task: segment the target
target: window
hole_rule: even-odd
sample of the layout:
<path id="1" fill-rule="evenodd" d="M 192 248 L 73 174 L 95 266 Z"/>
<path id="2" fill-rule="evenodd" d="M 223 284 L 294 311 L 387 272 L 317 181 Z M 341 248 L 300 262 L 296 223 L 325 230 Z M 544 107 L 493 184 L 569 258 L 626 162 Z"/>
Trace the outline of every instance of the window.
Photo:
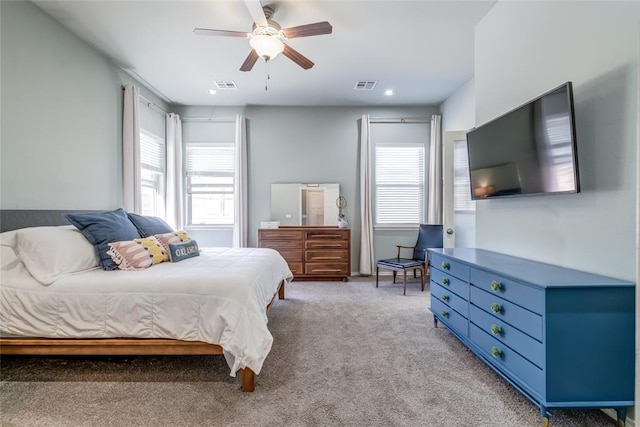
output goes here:
<path id="1" fill-rule="evenodd" d="M 375 147 L 375 225 L 414 225 L 424 222 L 425 188 L 425 147 L 421 144 L 397 144 L 377 143 Z"/>
<path id="2" fill-rule="evenodd" d="M 192 225 L 234 225 L 234 195 L 235 173 L 235 147 L 233 143 L 186 143 L 186 152 L 187 224 Z"/>
<path id="3" fill-rule="evenodd" d="M 471 200 L 469 167 L 467 149 L 467 144 L 466 140 L 454 141 L 454 157 L 453 161 L 454 165 L 454 212 L 471 212 L 475 211 L 475 201 Z"/>
<path id="4" fill-rule="evenodd" d="M 165 144 L 163 139 L 147 131 L 141 129 L 140 134 L 140 152 L 141 174 L 141 215 L 164 216 L 164 188 L 165 166 Z"/>

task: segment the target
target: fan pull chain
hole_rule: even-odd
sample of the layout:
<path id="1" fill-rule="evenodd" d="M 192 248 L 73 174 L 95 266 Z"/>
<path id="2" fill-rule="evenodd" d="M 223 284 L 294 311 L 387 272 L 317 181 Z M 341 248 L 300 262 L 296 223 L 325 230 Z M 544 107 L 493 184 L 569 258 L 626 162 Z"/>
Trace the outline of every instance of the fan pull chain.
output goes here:
<path id="1" fill-rule="evenodd" d="M 265 91 L 268 91 L 268 80 L 270 80 L 269 67 L 269 61 L 268 59 L 265 61 L 266 65 L 266 70 L 265 87 Z"/>

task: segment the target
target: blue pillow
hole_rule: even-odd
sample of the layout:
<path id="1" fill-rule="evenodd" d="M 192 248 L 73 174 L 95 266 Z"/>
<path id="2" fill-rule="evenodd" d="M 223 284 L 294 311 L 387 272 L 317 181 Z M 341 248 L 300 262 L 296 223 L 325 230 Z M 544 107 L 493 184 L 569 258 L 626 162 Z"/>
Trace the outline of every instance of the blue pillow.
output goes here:
<path id="1" fill-rule="evenodd" d="M 186 242 L 176 243 L 170 243 L 169 245 L 171 262 L 178 262 L 188 258 L 199 256 L 199 249 L 196 240 L 190 240 Z"/>
<path id="2" fill-rule="evenodd" d="M 145 216 L 133 213 L 126 213 L 129 219 L 137 229 L 141 237 L 145 238 L 157 234 L 162 234 L 169 233 L 174 231 L 163 219 L 151 216 Z"/>
<path id="3" fill-rule="evenodd" d="M 116 270 L 118 267 L 107 252 L 109 251 L 108 243 L 131 240 L 141 237 L 133 223 L 129 219 L 123 208 L 113 211 L 92 213 L 72 214 L 65 215 L 68 221 L 76 227 L 94 247 L 101 266 L 105 270 Z"/>

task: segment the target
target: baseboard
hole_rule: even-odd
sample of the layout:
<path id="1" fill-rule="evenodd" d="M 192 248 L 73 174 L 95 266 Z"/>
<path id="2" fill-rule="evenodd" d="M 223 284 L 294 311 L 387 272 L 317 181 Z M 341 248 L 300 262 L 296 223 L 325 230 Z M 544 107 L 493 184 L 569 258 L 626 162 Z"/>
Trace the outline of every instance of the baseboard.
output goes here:
<path id="1" fill-rule="evenodd" d="M 613 409 L 605 408 L 607 409 L 601 409 L 603 412 L 614 420 L 617 420 L 617 415 L 615 410 Z M 636 421 L 628 416 L 627 415 L 626 420 L 625 427 L 636 427 Z"/>

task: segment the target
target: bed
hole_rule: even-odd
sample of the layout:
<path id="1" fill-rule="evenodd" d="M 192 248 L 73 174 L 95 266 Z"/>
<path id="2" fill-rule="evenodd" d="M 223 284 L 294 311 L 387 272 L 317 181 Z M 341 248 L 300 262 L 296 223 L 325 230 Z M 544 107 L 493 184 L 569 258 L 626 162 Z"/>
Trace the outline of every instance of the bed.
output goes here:
<path id="1" fill-rule="evenodd" d="M 255 381 L 270 350 L 273 339 L 267 327 L 267 312 L 276 296 L 284 299 L 284 285 L 293 277 L 286 262 L 275 250 L 254 248 L 203 248 L 199 256 L 176 262 L 164 262 L 139 271 L 106 271 L 100 268 L 89 268 L 69 274 L 50 274 L 43 279 L 40 270 L 35 271 L 31 254 L 61 243 L 54 248 L 56 253 L 75 254 L 73 260 L 85 257 L 86 247 L 80 248 L 79 231 L 69 224 L 63 215 L 70 211 L 2 211 L 0 219 L 2 266 L 0 280 L 0 353 L 19 355 L 196 355 L 223 354 L 233 376 L 240 372 L 243 392 L 254 391 Z M 57 265 L 68 262 L 68 257 L 57 264 L 55 259 L 43 261 Z"/>

